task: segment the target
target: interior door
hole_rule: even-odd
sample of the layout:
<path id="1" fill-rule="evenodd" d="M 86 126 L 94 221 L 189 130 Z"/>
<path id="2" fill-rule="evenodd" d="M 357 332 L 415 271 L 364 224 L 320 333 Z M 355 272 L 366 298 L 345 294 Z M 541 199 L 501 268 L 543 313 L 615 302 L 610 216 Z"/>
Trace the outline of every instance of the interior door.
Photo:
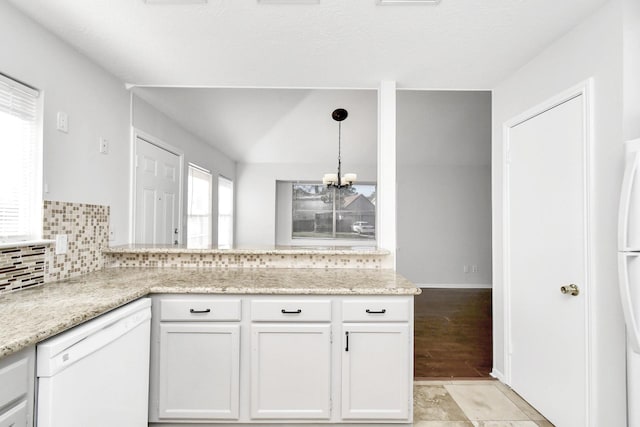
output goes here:
<path id="1" fill-rule="evenodd" d="M 509 129 L 507 171 L 508 176 L 507 279 L 510 298 L 510 379 L 512 388 L 534 406 L 555 425 L 566 427 L 582 427 L 586 425 L 587 381 L 586 349 L 585 260 L 586 249 L 585 226 L 585 154 L 583 94 L 531 118 Z M 563 294 L 560 287 L 575 284 L 579 289 L 579 295 Z"/>
<path id="2" fill-rule="evenodd" d="M 146 244 L 177 244 L 179 239 L 179 228 L 180 172 L 180 160 L 179 156 L 140 138 L 136 138 L 136 157 L 135 220 L 135 243 Z"/>

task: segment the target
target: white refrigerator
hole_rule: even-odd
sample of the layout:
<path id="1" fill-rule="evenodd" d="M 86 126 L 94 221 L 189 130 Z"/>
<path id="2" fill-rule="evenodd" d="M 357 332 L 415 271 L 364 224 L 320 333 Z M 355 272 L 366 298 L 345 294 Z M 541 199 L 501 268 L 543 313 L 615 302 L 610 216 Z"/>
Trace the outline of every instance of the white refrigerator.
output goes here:
<path id="1" fill-rule="evenodd" d="M 618 243 L 618 260 L 620 293 L 626 326 L 627 338 L 627 393 L 628 427 L 640 427 L 640 371 L 640 308 L 640 138 L 625 143 L 625 169 L 622 187 L 619 214 Z"/>

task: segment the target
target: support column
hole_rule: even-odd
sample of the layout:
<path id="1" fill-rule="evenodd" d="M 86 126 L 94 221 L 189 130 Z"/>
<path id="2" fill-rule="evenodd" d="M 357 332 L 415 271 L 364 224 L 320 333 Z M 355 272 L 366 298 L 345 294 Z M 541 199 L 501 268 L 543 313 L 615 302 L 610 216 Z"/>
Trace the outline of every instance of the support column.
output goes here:
<path id="1" fill-rule="evenodd" d="M 396 222 L 396 136 L 396 81 L 381 81 L 378 93 L 378 133 L 377 156 L 377 199 L 376 203 L 377 213 L 376 228 L 378 247 L 382 249 L 386 249 L 391 252 L 390 263 L 384 266 L 395 270 L 397 245 L 396 240 L 397 229 Z"/>

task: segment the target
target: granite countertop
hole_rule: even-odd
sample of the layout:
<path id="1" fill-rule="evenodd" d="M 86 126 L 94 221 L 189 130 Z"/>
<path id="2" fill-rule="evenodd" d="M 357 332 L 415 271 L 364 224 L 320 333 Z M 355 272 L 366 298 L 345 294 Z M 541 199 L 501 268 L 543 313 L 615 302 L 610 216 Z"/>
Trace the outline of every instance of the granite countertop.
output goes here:
<path id="1" fill-rule="evenodd" d="M 393 270 L 329 269 L 200 269 L 112 268 L 102 270 L 75 278 L 0 295 L 0 358 L 43 340 L 122 305 L 151 293 L 245 294 L 262 295 L 417 295 L 421 290 Z"/>
<path id="2" fill-rule="evenodd" d="M 390 251 L 370 246 L 281 246 L 257 247 L 250 247 L 244 248 L 240 247 L 226 248 L 221 248 L 213 246 L 207 247 L 192 247 L 181 245 L 149 245 L 136 244 L 132 245 L 124 245 L 111 247 L 102 251 L 106 254 L 130 254 L 134 253 L 151 254 L 175 254 L 190 253 L 199 254 L 203 253 L 210 254 L 251 255 L 342 255 L 389 255 Z"/>

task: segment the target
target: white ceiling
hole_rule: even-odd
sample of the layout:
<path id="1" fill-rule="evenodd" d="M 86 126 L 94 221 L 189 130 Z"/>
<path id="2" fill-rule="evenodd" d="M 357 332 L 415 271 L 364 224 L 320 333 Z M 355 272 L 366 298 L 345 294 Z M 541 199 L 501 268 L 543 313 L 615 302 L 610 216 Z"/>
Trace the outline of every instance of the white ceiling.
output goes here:
<path id="1" fill-rule="evenodd" d="M 261 4 L 256 0 L 209 0 L 207 4 L 151 5 L 139 0 L 7 0 L 124 82 L 140 86 L 174 86 L 165 88 L 137 87 L 136 93 L 185 128 L 241 163 L 335 163 L 337 148 L 337 124 L 329 117 L 334 108 L 345 107 L 351 115 L 343 124 L 343 154 L 345 165 L 376 164 L 377 114 L 376 91 L 367 90 L 329 90 L 325 88 L 377 88 L 381 80 L 395 80 L 400 88 L 459 89 L 490 89 L 608 0 L 442 0 L 439 6 L 419 5 L 378 6 L 376 0 L 321 0 L 314 4 Z M 467 146 L 474 138 L 458 137 L 459 150 L 431 137 L 418 156 L 422 162 L 487 162 L 489 150 L 482 145 Z M 450 159 L 443 155 L 445 151 L 475 153 Z"/>
<path id="2" fill-rule="evenodd" d="M 151 5 L 138 0 L 9 0 L 14 5 L 125 82 L 143 85 L 186 85 L 224 87 L 293 87 L 376 88 L 381 80 L 396 80 L 399 87 L 424 88 L 490 89 L 550 43 L 585 18 L 607 0 L 443 0 L 438 6 L 418 5 L 378 6 L 376 0 L 321 0 L 316 4 L 260 4 L 255 0 L 210 0 L 205 4 L 171 5 Z"/>
<path id="3" fill-rule="evenodd" d="M 331 117 L 331 112 L 337 108 L 345 108 L 350 114 L 342 124 L 342 153 L 345 166 L 357 164 L 376 164 L 377 128 L 377 91 L 370 90 L 241 89 L 136 88 L 134 88 L 137 95 L 177 122 L 184 128 L 211 144 L 234 160 L 244 163 L 323 163 L 332 165 L 337 162 L 338 140 L 338 124 Z"/>

